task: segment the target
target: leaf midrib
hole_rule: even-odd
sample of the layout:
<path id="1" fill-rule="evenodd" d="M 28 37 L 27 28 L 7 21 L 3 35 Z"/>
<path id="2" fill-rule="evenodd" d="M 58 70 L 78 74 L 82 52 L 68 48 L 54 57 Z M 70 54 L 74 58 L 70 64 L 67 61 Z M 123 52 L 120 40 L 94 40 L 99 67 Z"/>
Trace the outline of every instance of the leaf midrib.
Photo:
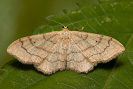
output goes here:
<path id="1" fill-rule="evenodd" d="M 114 72 L 118 62 L 119 62 L 121 58 L 125 53 L 125 52 L 121 55 L 120 55 L 113 68 L 110 74 L 105 83 L 103 87 L 103 89 L 106 89 L 107 84 L 108 86 L 109 81 L 111 78 Z M 131 41 L 133 38 L 133 33 L 131 33 L 131 36 L 130 36 L 128 41 L 127 42 L 125 46 L 125 50 L 131 42 Z M 129 61 L 131 62 L 130 59 Z M 131 64 L 133 65 L 132 62 Z M 125 51 L 127 51 L 126 49 Z"/>

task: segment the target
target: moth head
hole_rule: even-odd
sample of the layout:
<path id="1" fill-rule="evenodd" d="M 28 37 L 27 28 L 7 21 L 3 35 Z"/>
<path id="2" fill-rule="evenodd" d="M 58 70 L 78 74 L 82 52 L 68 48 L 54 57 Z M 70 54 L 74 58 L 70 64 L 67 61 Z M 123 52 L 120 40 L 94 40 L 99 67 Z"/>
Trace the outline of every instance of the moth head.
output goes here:
<path id="1" fill-rule="evenodd" d="M 64 26 L 61 28 L 68 29 L 68 26 Z"/>

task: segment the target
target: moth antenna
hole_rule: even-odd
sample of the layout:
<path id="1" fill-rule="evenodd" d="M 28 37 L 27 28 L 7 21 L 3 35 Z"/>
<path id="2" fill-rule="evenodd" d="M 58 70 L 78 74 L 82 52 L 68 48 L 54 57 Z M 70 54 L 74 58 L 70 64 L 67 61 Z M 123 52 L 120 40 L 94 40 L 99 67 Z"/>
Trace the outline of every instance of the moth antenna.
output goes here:
<path id="1" fill-rule="evenodd" d="M 72 25 L 78 23 L 82 21 L 88 20 L 89 19 L 86 19 L 82 20 L 75 22 L 69 24 L 66 26 Z"/>
<path id="2" fill-rule="evenodd" d="M 46 19 L 52 21 L 59 24 L 63 26 L 65 26 L 65 25 L 61 23 L 54 20 L 48 19 Z"/>

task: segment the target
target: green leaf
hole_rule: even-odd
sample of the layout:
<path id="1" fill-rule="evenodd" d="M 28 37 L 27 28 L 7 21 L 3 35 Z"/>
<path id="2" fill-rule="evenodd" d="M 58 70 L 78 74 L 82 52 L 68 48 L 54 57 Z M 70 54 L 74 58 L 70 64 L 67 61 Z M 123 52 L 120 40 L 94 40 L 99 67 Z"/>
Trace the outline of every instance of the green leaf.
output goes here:
<path id="1" fill-rule="evenodd" d="M 77 23 L 69 26 L 70 31 L 71 30 L 75 27 L 80 30 L 83 26 L 84 28 L 84 32 L 89 32 L 111 36 L 119 41 L 124 45 L 126 49 L 124 53 L 119 56 L 111 61 L 105 64 L 97 64 L 99 65 L 94 68 L 94 70 L 86 74 L 67 70 L 63 71 L 59 71 L 51 75 L 44 75 L 43 73 L 39 72 L 31 65 L 26 65 L 22 64 L 16 60 L 14 60 L 6 64 L 0 72 L 0 89 L 133 89 L 133 35 L 133 1 L 131 0 L 102 0 L 96 1 L 98 0 L 93 0 L 89 2 L 91 3 L 78 3 L 78 8 L 73 10 L 62 10 L 64 11 L 64 15 L 56 16 L 50 16 L 46 19 L 51 19 L 59 22 L 65 25 L 79 21 L 81 21 Z M 53 30 L 58 30 L 58 31 L 62 29 L 62 26 L 56 23 L 47 20 L 48 25 L 40 26 L 32 33 L 35 34 L 46 32 L 49 32 Z"/>

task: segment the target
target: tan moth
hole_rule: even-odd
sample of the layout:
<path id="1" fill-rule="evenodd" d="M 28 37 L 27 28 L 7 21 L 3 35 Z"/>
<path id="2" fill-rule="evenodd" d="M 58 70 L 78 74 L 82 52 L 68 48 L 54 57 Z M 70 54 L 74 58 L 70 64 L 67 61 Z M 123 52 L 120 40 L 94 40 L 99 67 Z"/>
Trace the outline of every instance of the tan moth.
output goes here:
<path id="1" fill-rule="evenodd" d="M 64 26 L 63 24 L 63 29 L 60 31 L 54 31 L 46 33 L 29 36 L 21 38 L 15 41 L 8 47 L 7 52 L 15 57 L 21 62 L 25 64 L 33 64 L 37 70 L 38 70 L 44 73 L 45 74 L 51 74 L 59 70 L 70 69 L 70 70 L 74 70 L 80 73 L 81 72 L 89 73 L 87 72 L 91 70 L 99 63 L 105 63 L 111 60 L 118 55 L 122 53 L 125 49 L 123 45 L 118 41 L 111 37 L 110 37 L 103 35 L 91 33 L 82 32 L 78 31 L 70 31 L 68 30 L 68 26 Z"/>

